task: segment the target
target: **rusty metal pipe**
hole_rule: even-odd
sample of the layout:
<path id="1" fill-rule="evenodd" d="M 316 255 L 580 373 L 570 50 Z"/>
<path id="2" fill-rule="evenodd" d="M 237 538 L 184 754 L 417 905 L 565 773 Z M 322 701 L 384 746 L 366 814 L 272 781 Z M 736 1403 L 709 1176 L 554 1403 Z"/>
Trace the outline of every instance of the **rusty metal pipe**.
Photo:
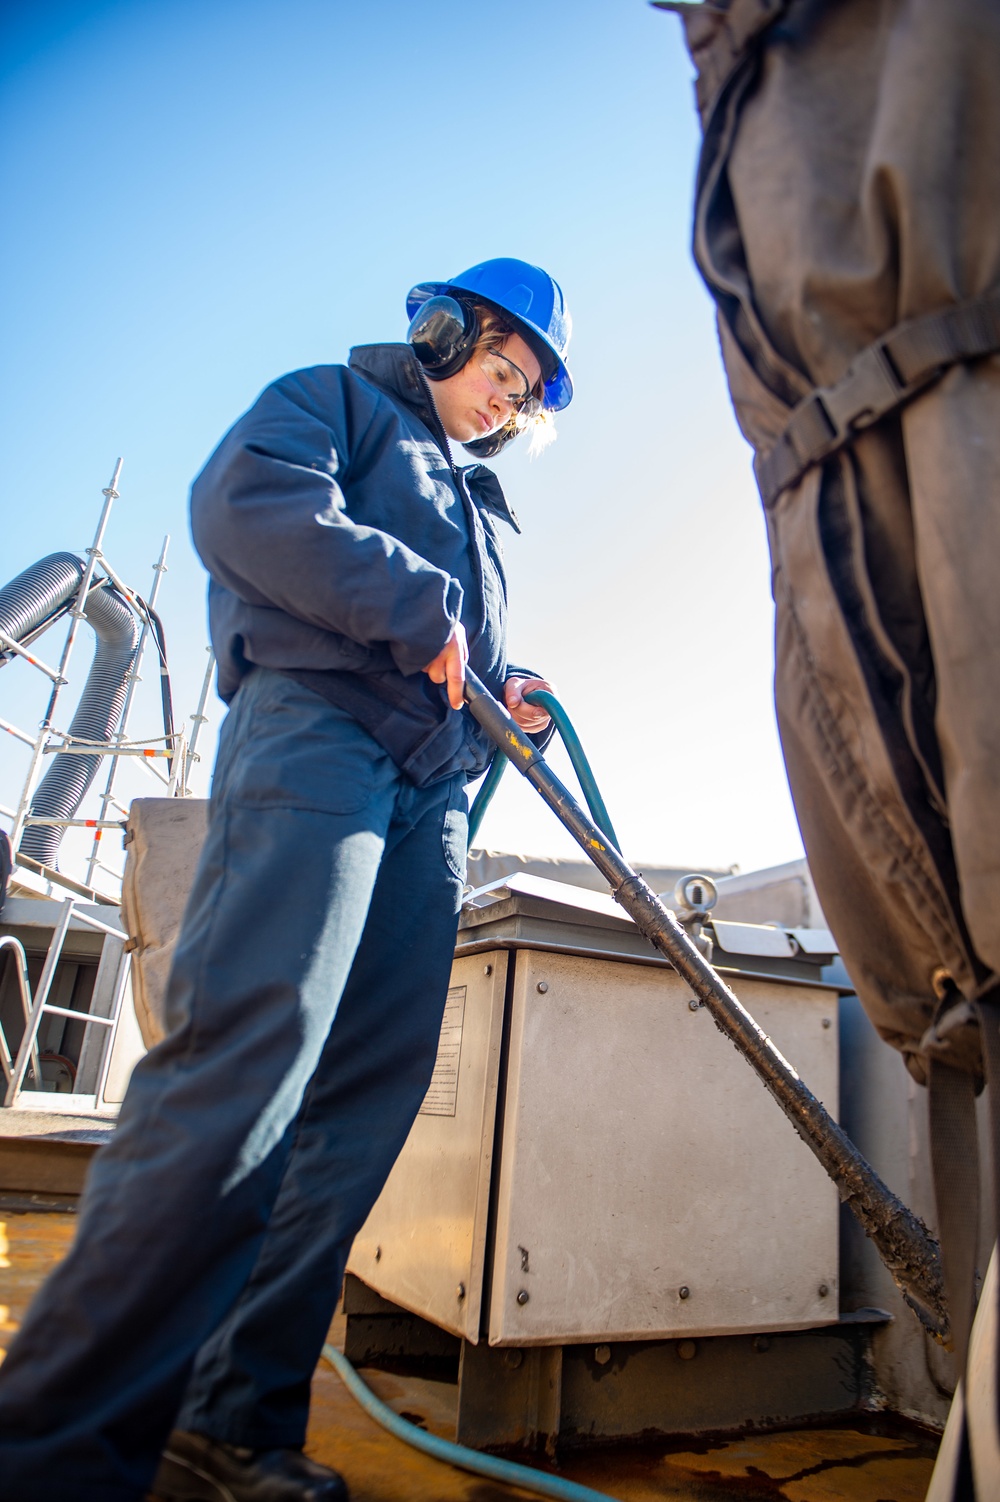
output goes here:
<path id="1" fill-rule="evenodd" d="M 944 1344 L 950 1339 L 939 1248 L 924 1223 L 893 1194 L 747 1011 L 641 876 L 634 872 L 548 766 L 538 750 L 473 673 L 467 671 L 465 693 L 471 713 L 499 748 L 532 784 L 608 881 L 612 894 L 648 940 L 671 962 L 712 1016 L 718 1028 L 745 1058 L 834 1182 L 839 1192 L 872 1242 L 905 1299 L 925 1327 Z"/>

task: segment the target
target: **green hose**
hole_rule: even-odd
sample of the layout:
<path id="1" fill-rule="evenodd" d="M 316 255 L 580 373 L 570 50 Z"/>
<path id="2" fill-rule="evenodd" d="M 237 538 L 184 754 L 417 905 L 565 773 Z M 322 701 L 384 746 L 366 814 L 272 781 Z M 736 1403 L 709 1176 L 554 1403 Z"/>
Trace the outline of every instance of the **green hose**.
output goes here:
<path id="1" fill-rule="evenodd" d="M 327 1343 L 321 1353 L 338 1374 L 352 1395 L 372 1418 L 400 1440 L 451 1466 L 547 1497 L 557 1498 L 562 1502 L 609 1502 L 609 1494 L 597 1492 L 573 1482 L 539 1472 L 529 1467 L 477 1452 L 429 1433 L 403 1419 L 372 1393 L 343 1354 Z"/>
<path id="2" fill-rule="evenodd" d="M 558 699 L 548 691 L 538 689 L 525 694 L 525 702 L 545 708 L 550 715 L 564 743 L 594 821 L 619 853 L 621 846 L 610 819 L 585 752 L 567 713 Z"/>
<path id="3" fill-rule="evenodd" d="M 493 755 L 491 762 L 470 809 L 468 824 L 468 845 L 470 849 L 477 834 L 487 808 L 499 784 L 507 763 L 507 758 L 498 749 Z"/>
<path id="4" fill-rule="evenodd" d="M 524 694 L 525 702 L 542 707 L 549 713 L 564 743 L 594 821 L 613 846 L 620 851 L 621 847 L 588 760 L 570 719 L 559 700 L 550 691 L 538 689 Z M 507 757 L 497 750 L 473 802 L 469 816 L 468 844 L 470 849 L 477 834 L 488 805 L 497 789 L 507 763 Z"/>

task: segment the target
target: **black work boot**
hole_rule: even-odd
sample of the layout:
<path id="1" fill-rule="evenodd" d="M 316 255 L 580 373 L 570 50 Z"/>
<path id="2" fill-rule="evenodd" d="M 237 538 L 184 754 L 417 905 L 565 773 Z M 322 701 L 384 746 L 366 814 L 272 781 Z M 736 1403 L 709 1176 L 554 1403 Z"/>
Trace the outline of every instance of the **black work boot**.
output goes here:
<path id="1" fill-rule="evenodd" d="M 340 1474 L 307 1458 L 299 1449 L 253 1450 L 224 1443 L 197 1433 L 175 1430 L 167 1441 L 151 1493 L 160 1502 L 349 1502 L 348 1490 Z"/>

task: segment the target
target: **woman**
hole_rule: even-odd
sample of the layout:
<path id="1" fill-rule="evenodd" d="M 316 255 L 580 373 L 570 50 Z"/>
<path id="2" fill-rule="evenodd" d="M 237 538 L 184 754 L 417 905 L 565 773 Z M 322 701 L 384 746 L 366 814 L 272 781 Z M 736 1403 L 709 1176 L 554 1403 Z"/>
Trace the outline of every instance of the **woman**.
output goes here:
<path id="1" fill-rule="evenodd" d="M 147 1492 L 170 1423 L 175 1422 L 154 1487 L 164 1501 L 332 1502 L 347 1496 L 341 1477 L 302 1456 L 311 1375 L 329 1324 L 349 1249 L 405 1139 L 432 1075 L 464 880 L 467 781 L 484 770 L 490 748 L 461 700 L 467 661 L 530 734 L 546 730 L 547 717 L 524 702 L 525 691 L 544 682 L 505 664 L 505 590 L 497 523 L 517 525 L 490 470 L 453 464 L 449 439 L 489 455 L 572 399 L 565 355 L 569 326 L 559 286 L 536 266 L 498 259 L 410 293 L 408 343 L 354 349 L 348 367 L 320 367 L 277 380 L 225 437 L 192 488 L 192 534 L 211 575 L 210 612 L 221 694 L 230 704 L 215 771 L 209 829 L 167 990 L 168 1038 L 136 1068 L 113 1142 L 95 1160 L 74 1250 L 37 1300 L 0 1374 L 0 1499 L 4 1502 L 135 1502 Z"/>

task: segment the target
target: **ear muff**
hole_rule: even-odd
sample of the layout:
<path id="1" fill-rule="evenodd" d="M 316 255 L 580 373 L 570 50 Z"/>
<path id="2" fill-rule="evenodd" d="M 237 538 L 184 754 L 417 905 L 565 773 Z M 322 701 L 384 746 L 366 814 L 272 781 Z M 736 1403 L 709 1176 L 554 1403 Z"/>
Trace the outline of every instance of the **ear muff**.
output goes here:
<path id="1" fill-rule="evenodd" d="M 428 377 L 433 380 L 444 380 L 460 371 L 468 361 L 480 334 L 480 324 L 472 306 L 447 295 L 436 295 L 426 300 L 413 315 L 407 334 L 407 339 Z"/>

